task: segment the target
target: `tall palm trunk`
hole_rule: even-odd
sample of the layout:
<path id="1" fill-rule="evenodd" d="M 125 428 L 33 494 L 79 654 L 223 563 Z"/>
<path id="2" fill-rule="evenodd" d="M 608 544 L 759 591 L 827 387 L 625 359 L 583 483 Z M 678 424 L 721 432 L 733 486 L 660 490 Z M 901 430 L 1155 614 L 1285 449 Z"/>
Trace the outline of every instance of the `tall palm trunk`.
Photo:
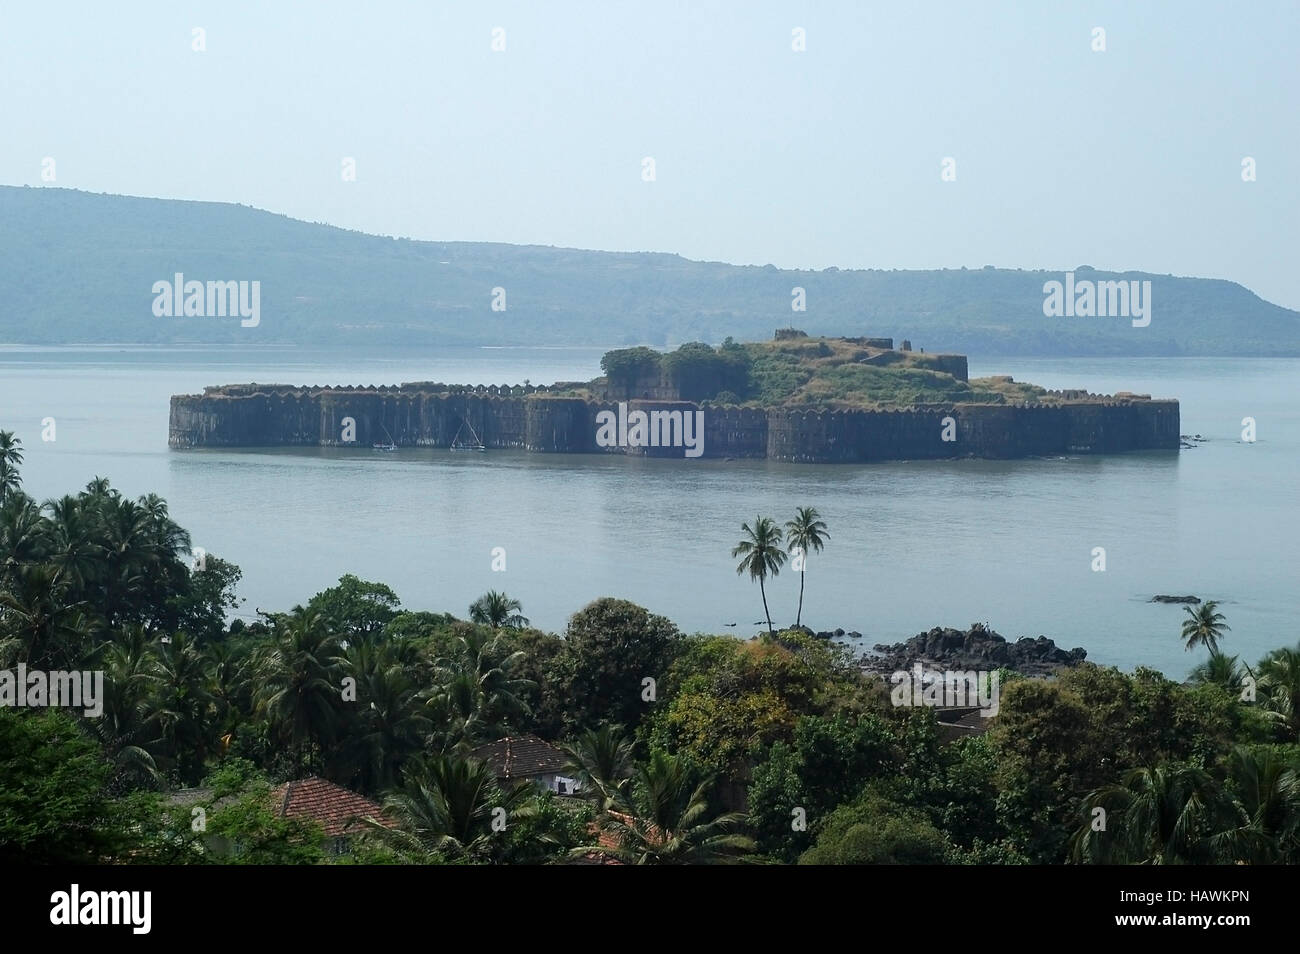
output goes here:
<path id="1" fill-rule="evenodd" d="M 802 604 L 804 589 L 805 570 L 800 570 L 800 590 L 796 624 L 797 628 L 801 623 L 801 618 Z"/>
<path id="2" fill-rule="evenodd" d="M 760 577 L 759 579 L 765 614 L 769 628 L 769 634 L 771 635 L 773 631 L 772 623 L 765 594 L 764 578 Z"/>

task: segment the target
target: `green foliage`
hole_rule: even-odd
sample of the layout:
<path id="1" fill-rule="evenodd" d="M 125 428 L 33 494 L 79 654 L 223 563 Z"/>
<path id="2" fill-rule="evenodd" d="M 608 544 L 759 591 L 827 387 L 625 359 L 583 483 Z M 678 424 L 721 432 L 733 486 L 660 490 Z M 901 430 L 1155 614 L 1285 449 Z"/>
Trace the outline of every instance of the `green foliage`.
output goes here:
<path id="1" fill-rule="evenodd" d="M 750 390 L 750 359 L 747 352 L 740 348 L 727 348 L 716 350 L 703 342 L 692 342 L 683 345 L 673 352 L 662 357 L 663 370 L 684 400 L 698 401 L 717 398 L 720 392 L 729 392 L 735 395 L 747 395 Z"/>
<path id="2" fill-rule="evenodd" d="M 373 835 L 409 862 L 427 863 L 444 859 L 463 862 L 486 862 L 500 859 L 506 851 L 523 851 L 522 845 L 507 843 L 499 826 L 504 823 L 506 830 L 539 813 L 531 783 L 501 788 L 487 763 L 451 754 L 418 760 L 412 768 L 405 784 L 384 799 L 385 814 L 396 822 L 397 828 L 387 828 L 377 823 L 370 826 Z M 540 830 L 547 830 L 546 822 L 539 822 Z"/>
<path id="3" fill-rule="evenodd" d="M 1293 752 L 1265 746 L 1236 746 L 1215 772 L 1173 760 L 1129 770 L 1116 781 L 1093 790 L 1081 801 L 1078 828 L 1071 841 L 1071 860 L 1094 863 L 1219 864 L 1289 864 L 1300 860 L 1300 765 Z"/>
<path id="4" fill-rule="evenodd" d="M 791 862 L 808 849 L 837 805 L 853 800 L 871 779 L 898 769 L 902 759 L 893 727 L 882 718 L 871 716 L 858 720 L 804 716 L 797 721 L 793 742 L 772 744 L 766 760 L 755 768 L 749 790 L 749 812 L 758 838 L 759 850 Z M 806 827 L 804 831 L 795 830 L 794 810 L 802 808 Z"/>
<path id="5" fill-rule="evenodd" d="M 0 552 L 8 556 L 0 567 L 0 664 L 23 662 L 34 668 L 70 669 L 89 655 L 100 640 L 122 627 L 141 626 L 149 633 L 178 631 L 183 624 L 195 627 L 200 638 L 214 636 L 234 595 L 230 590 L 239 570 L 210 556 L 216 576 L 210 579 L 189 570 L 190 535 L 170 519 L 165 501 L 151 493 L 130 501 L 111 488 L 107 480 L 95 478 L 82 493 L 50 501 L 41 507 L 15 487 L 6 491 L 0 509 Z M 15 449 L 5 452 L 12 468 Z"/>
<path id="6" fill-rule="evenodd" d="M 1183 607 L 1185 614 L 1189 617 L 1183 622 L 1181 634 L 1185 644 L 1185 649 L 1189 651 L 1203 645 L 1210 650 L 1211 655 L 1218 654 L 1218 643 L 1230 628 L 1226 623 L 1224 614 L 1217 612 L 1218 602 L 1211 600 L 1195 608 L 1188 606 Z"/>
<path id="7" fill-rule="evenodd" d="M 466 629 L 454 639 L 449 653 L 437 661 L 433 688 L 427 693 L 430 718 L 440 750 L 465 749 L 505 735 L 513 728 L 524 724 L 529 715 L 526 697 L 537 689 L 536 685 L 518 676 L 515 671 L 523 662 L 523 652 L 511 649 L 511 643 L 502 633 L 479 627 Z"/>
<path id="8" fill-rule="evenodd" d="M 439 634 L 448 632 L 448 627 L 456 620 L 451 614 L 420 611 L 401 611 L 394 616 L 384 628 L 383 638 L 388 641 L 395 640 L 425 640 L 436 639 Z"/>
<path id="9" fill-rule="evenodd" d="M 353 640 L 369 638 L 383 630 L 397 616 L 400 609 L 400 600 L 394 591 L 385 584 L 361 580 L 353 574 L 344 574 L 336 585 L 318 593 L 310 599 L 305 609 L 310 613 L 315 613 L 328 622 L 335 632 L 341 633 Z"/>
<path id="10" fill-rule="evenodd" d="M 519 629 L 529 626 L 529 620 L 521 615 L 522 604 L 519 600 L 511 598 L 504 592 L 490 590 L 471 604 L 469 608 L 470 619 L 475 623 L 495 628 L 505 628 Z"/>
<path id="11" fill-rule="evenodd" d="M 799 571 L 800 585 L 800 593 L 796 621 L 796 628 L 801 624 L 802 609 L 807 560 L 814 551 L 820 553 L 829 537 L 827 526 L 816 509 L 811 507 L 798 507 L 794 519 L 788 521 L 785 527 L 785 537 L 792 556 L 796 549 L 802 554 L 804 565 Z"/>
<path id="12" fill-rule="evenodd" d="M 557 635 L 530 628 L 502 630 L 501 643 L 513 656 L 512 673 L 518 681 L 517 695 L 530 714 L 530 730 L 545 738 L 555 738 L 563 732 L 565 710 L 568 705 L 563 686 L 559 681 L 558 667 L 567 647 L 565 641 Z"/>
<path id="13" fill-rule="evenodd" d="M 1300 645 L 1294 648 L 1281 648 L 1268 653 L 1257 667 L 1257 685 L 1260 707 L 1269 723 L 1274 727 L 1280 737 L 1289 741 L 1300 741 Z"/>
<path id="14" fill-rule="evenodd" d="M 814 846 L 800 856 L 799 863 L 806 865 L 863 865 L 942 864 L 946 858 L 949 848 L 943 834 L 930 823 L 921 812 L 893 803 L 874 795 L 868 795 L 857 801 L 837 808 L 827 820 Z"/>
<path id="15" fill-rule="evenodd" d="M 119 834 L 110 823 L 115 815 L 106 787 L 112 770 L 96 743 L 83 734 L 72 717 L 59 710 L 17 710 L 0 707 L 0 864 L 98 864 L 108 859 L 120 845 Z"/>
<path id="16" fill-rule="evenodd" d="M 862 406 L 905 406 L 917 404 L 948 403 L 960 401 L 997 400 L 992 394 L 978 392 L 970 384 L 956 380 L 950 375 L 935 371 L 906 367 L 887 367 L 850 364 L 824 369 L 813 384 L 799 395 L 799 403 L 826 403 L 837 402 Z"/>
<path id="17" fill-rule="evenodd" d="M 589 840 L 589 827 L 597 812 L 589 803 L 569 797 L 560 797 L 548 791 L 540 791 L 525 801 L 526 811 L 516 812 L 513 823 L 508 823 L 500 838 L 500 845 L 492 855 L 497 863 L 512 864 L 543 864 L 560 862 L 568 858 L 575 849 Z"/>
<path id="18" fill-rule="evenodd" d="M 574 855 L 594 853 L 612 857 L 628 864 L 721 864 L 741 862 L 754 851 L 754 841 L 745 833 L 746 819 L 742 812 L 719 812 L 711 799 L 712 778 L 700 775 L 684 760 L 656 751 L 647 762 L 638 765 L 630 784 L 614 791 L 612 806 L 600 813 L 596 823 L 608 839 L 574 849 Z"/>
<path id="19" fill-rule="evenodd" d="M 1111 779 L 1127 771 L 1167 760 L 1182 761 L 1203 769 L 1227 754 L 1234 732 L 1245 724 L 1240 703 L 1217 687 L 1209 686 L 1188 690 L 1150 670 L 1140 669 L 1130 677 L 1114 669 L 1085 665 L 1069 670 L 1053 683 L 1030 680 L 1019 681 L 1003 688 L 999 718 L 989 736 L 999 763 L 999 815 L 1031 859 L 1045 863 L 1063 860 L 1079 793 L 1099 789 Z"/>
<path id="20" fill-rule="evenodd" d="M 766 578 L 777 576 L 787 557 L 786 551 L 782 549 L 783 533 L 780 527 L 770 518 L 759 515 L 752 525 L 748 523 L 742 524 L 743 539 L 732 549 L 732 557 L 742 557 L 737 566 L 737 575 L 747 574 L 759 583 L 768 629 L 772 632 L 772 621 L 766 598 L 765 585 Z"/>
<path id="21" fill-rule="evenodd" d="M 604 725 L 597 729 L 589 729 L 580 734 L 564 748 L 569 757 L 568 771 L 577 781 L 580 793 L 583 797 L 596 803 L 602 810 L 608 808 L 620 793 L 624 792 L 633 772 L 634 745 L 619 726 Z"/>
<path id="22" fill-rule="evenodd" d="M 0 430 L 0 505 L 2 505 L 8 496 L 21 490 L 21 478 L 18 467 L 23 461 L 22 441 L 11 432 Z"/>
<path id="23" fill-rule="evenodd" d="M 271 782 L 318 774 L 359 792 L 387 795 L 397 823 L 353 844 L 343 863 L 546 863 L 598 851 L 637 864 L 743 860 L 759 846 L 768 859 L 814 863 L 1035 863 L 1086 862 L 1275 864 L 1300 862 L 1300 647 L 1273 650 L 1253 670 L 1215 651 L 1184 686 L 1142 667 L 1132 674 L 1085 664 L 1045 681 L 1002 672 L 1000 711 L 988 734 L 945 743 L 932 709 L 893 709 L 881 681 L 863 678 L 850 648 L 792 629 L 746 641 L 716 636 L 683 637 L 669 620 L 624 600 L 599 599 L 572 616 L 564 638 L 528 628 L 505 593 L 477 603 L 472 624 L 439 613 L 402 612 L 392 589 L 348 575 L 301 607 L 221 631 L 240 571 L 210 554 L 202 572 L 185 564 L 188 538 L 156 496 L 125 500 L 99 477 L 82 493 L 39 506 L 21 490 L 21 444 L 0 431 L 0 665 L 104 670 L 103 715 L 0 709 L 0 859 L 60 863 L 315 863 L 328 860 L 319 828 L 276 815 Z M 529 732 L 563 738 L 584 797 L 558 799 L 529 786 L 502 788 L 491 769 L 466 755 L 483 741 Z M 784 542 L 816 553 L 828 535 L 814 508 L 799 508 L 784 530 L 766 517 L 742 527 L 739 571 L 763 584 L 785 566 Z M 152 790 L 192 786 L 207 776 L 206 829 L 191 827 L 188 808 Z M 1207 603 L 1187 638 L 1212 646 L 1223 618 Z M 799 360 L 828 360 L 818 339 L 784 343 Z M 1092 826 L 1098 808 L 1108 812 L 1107 828 Z M 730 341 L 717 354 L 746 351 Z"/>
<path id="24" fill-rule="evenodd" d="M 783 351 L 763 349 L 752 356 L 750 374 L 752 399 L 760 406 L 778 406 L 786 403 L 813 377 L 814 369 L 803 364 L 798 355 Z"/>
<path id="25" fill-rule="evenodd" d="M 216 806 L 207 815 L 205 845 L 210 859 L 221 864 L 246 865 L 290 865 L 319 863 L 325 859 L 324 833 L 319 825 L 307 819 L 281 816 L 276 812 L 270 783 L 257 781 L 249 783 L 237 798 L 228 804 Z"/>
<path id="26" fill-rule="evenodd" d="M 635 728 L 650 708 L 642 698 L 645 678 L 661 681 L 676 651 L 680 633 L 672 622 L 626 600 L 607 598 L 596 600 L 571 617 L 567 628 L 564 649 L 555 662 L 553 679 L 566 703 L 564 722 L 573 731 L 609 722 Z"/>
<path id="27" fill-rule="evenodd" d="M 625 388 L 631 388 L 638 379 L 659 373 L 661 366 L 661 355 L 652 349 L 642 346 L 615 350 L 606 353 L 602 358 L 600 364 L 602 371 L 613 385 Z"/>
<path id="28" fill-rule="evenodd" d="M 802 645 L 788 632 L 780 640 L 739 641 L 729 637 L 693 637 L 684 641 L 683 651 L 669 673 L 667 705 L 657 705 L 650 728 L 650 739 L 657 748 L 685 756 L 695 765 L 725 777 L 742 777 L 752 754 L 778 741 L 791 739 L 800 716 L 815 713 L 820 692 L 835 672 L 830 654 L 819 655 L 814 647 Z"/>
<path id="29" fill-rule="evenodd" d="M 237 609 L 243 601 L 236 596 L 236 588 L 242 576 L 241 570 L 234 564 L 214 555 L 205 555 L 202 570 L 196 569 L 191 570 L 189 585 L 167 601 L 174 615 L 176 628 L 204 643 L 226 637 L 226 613 Z"/>
<path id="30" fill-rule="evenodd" d="M 272 640 L 259 651 L 255 665 L 256 681 L 254 696 L 256 711 L 267 718 L 275 739 L 292 753 L 299 772 L 305 774 L 319 771 L 323 764 L 325 750 L 336 738 L 343 719 L 341 655 L 342 649 L 339 638 L 329 621 L 318 613 L 298 607 L 291 613 L 275 616 Z"/>

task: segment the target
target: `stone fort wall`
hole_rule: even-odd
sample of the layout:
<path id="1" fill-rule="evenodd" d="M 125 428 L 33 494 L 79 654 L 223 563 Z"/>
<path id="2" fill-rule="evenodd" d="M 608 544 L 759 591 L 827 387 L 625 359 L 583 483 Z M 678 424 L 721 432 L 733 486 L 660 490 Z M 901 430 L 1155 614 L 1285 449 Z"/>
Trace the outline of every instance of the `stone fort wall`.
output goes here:
<path id="1" fill-rule="evenodd" d="M 369 446 L 391 440 L 400 447 L 448 447 L 466 422 L 487 447 L 550 453 L 623 453 L 682 457 L 680 448 L 597 447 L 597 413 L 618 410 L 617 402 L 559 396 L 544 387 L 503 386 L 453 387 L 433 382 L 387 387 L 297 387 L 247 384 L 206 389 L 202 395 L 175 395 L 171 401 L 169 444 L 173 447 Z M 703 406 L 704 458 L 765 458 L 819 463 L 967 457 L 1010 458 L 1179 448 L 1179 402 L 1151 400 L 1144 395 L 1101 396 L 1072 391 L 1063 405 L 961 404 L 888 410 L 840 410 Z M 628 410 L 702 410 L 691 402 L 652 399 L 628 401 Z M 355 421 L 355 445 L 344 443 L 344 417 Z"/>

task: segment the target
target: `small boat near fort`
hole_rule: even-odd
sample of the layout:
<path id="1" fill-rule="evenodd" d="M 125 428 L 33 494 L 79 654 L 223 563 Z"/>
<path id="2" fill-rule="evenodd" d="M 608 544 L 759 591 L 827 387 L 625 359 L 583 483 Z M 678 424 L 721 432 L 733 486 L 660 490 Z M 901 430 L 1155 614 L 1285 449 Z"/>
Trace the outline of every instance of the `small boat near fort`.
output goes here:
<path id="1" fill-rule="evenodd" d="M 451 443 L 449 449 L 453 451 L 472 451 L 485 452 L 487 448 L 473 428 L 466 419 L 462 417 L 462 423 Z M 461 440 L 461 434 L 468 427 L 472 440 Z"/>

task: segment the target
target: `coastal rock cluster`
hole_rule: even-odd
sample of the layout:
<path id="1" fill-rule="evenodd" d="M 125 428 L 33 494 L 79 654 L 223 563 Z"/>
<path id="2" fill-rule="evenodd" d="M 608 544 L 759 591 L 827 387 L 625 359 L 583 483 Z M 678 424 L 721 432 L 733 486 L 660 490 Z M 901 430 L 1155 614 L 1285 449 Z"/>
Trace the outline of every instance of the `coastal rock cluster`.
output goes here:
<path id="1" fill-rule="evenodd" d="M 1086 660 L 1086 652 L 1083 648 L 1062 649 L 1046 636 L 1026 637 L 1012 643 L 983 624 L 975 623 L 966 631 L 948 627 L 937 627 L 894 645 L 879 644 L 872 648 L 875 654 L 863 658 L 863 669 L 884 673 L 907 670 L 917 663 L 937 669 L 960 671 L 1005 668 L 1027 675 L 1049 675 L 1062 668 L 1073 666 Z"/>

